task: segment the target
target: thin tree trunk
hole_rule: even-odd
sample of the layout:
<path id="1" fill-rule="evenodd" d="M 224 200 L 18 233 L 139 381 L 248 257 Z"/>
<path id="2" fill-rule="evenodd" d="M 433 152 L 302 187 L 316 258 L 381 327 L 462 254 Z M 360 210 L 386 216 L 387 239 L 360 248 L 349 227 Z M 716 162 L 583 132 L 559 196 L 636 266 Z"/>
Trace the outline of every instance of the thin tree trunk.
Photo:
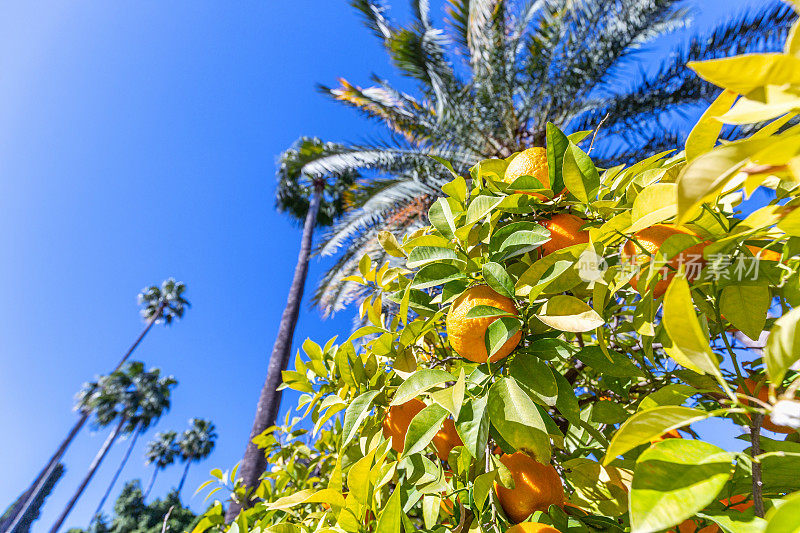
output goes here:
<path id="1" fill-rule="evenodd" d="M 177 489 L 179 499 L 180 499 L 180 495 L 188 473 L 189 467 L 192 461 L 187 459 L 186 464 L 179 485 Z"/>
<path id="2" fill-rule="evenodd" d="M 28 511 L 42 489 L 49 476 L 61 460 L 67 449 L 79 431 L 88 419 L 90 414 L 86 413 L 81 415 L 80 419 L 75 424 L 48 463 L 31 485 L 28 496 L 11 523 L 2 533 L 10 533 L 18 526 L 23 517 Z M 130 357 L 161 315 L 167 302 L 162 302 L 154 315 L 148 322 L 146 326 L 124 355 L 113 371 L 119 370 L 129 357 Z"/>
<path id="3" fill-rule="evenodd" d="M 110 482 L 108 487 L 101 500 L 92 518 L 92 522 L 98 516 L 100 515 L 102 509 L 127 462 L 138 438 L 142 430 L 141 422 L 131 436 L 130 442 L 120 464 Z M 91 521 L 89 525 L 91 527 Z"/>
<path id="4" fill-rule="evenodd" d="M 119 435 L 126 420 L 125 418 L 121 418 L 114 430 L 110 433 L 108 437 L 90 465 L 88 472 L 70 500 L 51 528 L 49 533 L 57 533 L 76 503 L 91 480 L 115 441 Z"/>
<path id="5" fill-rule="evenodd" d="M 253 443 L 253 439 L 275 423 L 279 410 L 282 392 L 277 389 L 282 382 L 282 372 L 286 367 L 290 357 L 293 338 L 304 290 L 312 244 L 312 240 L 322 195 L 322 183 L 315 187 L 304 224 L 301 245 L 293 279 L 269 363 L 267 376 L 259 398 L 254 421 L 240 468 L 239 473 L 245 487 L 252 489 L 258 486 L 259 479 L 266 467 L 266 459 L 263 451 Z M 237 516 L 241 508 L 240 503 L 231 502 L 226 513 L 226 521 L 230 522 Z"/>
<path id="6" fill-rule="evenodd" d="M 144 495 L 144 499 L 146 499 L 149 495 L 154 485 L 155 480 L 159 469 L 156 465 L 154 468 L 154 470 L 150 480 L 146 491 Z"/>

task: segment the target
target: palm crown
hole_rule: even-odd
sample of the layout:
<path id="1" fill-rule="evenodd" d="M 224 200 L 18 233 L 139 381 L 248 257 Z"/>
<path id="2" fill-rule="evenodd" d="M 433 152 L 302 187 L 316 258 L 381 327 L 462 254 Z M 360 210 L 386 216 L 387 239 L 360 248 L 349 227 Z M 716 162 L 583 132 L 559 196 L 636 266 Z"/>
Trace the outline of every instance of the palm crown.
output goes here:
<path id="1" fill-rule="evenodd" d="M 319 285 L 314 299 L 326 314 L 342 308 L 358 295 L 342 281 L 358 269 L 358 260 L 366 253 L 383 260 L 384 253 L 375 240 L 377 232 L 385 229 L 399 234 L 426 224 L 423 217 L 442 184 L 452 178 L 429 154 L 451 160 L 457 172 L 464 173 L 474 162 L 491 157 L 507 157 L 525 147 L 544 145 L 547 121 L 570 133 L 598 127 L 594 159 L 602 165 L 639 156 L 645 147 L 649 152 L 676 147 L 679 135 L 662 124 L 665 115 L 713 98 L 715 89 L 684 69 L 687 61 L 753 50 L 778 49 L 794 16 L 790 8 L 780 4 L 757 15 L 746 15 L 720 26 L 707 36 L 693 38 L 688 46 L 671 54 L 654 73 L 626 78 L 622 70 L 635 52 L 649 41 L 686 23 L 687 13 L 679 0 L 620 0 L 613 2 L 550 0 L 516 2 L 501 0 L 448 0 L 443 30 L 434 25 L 428 1 L 412 1 L 412 23 L 401 27 L 389 18 L 387 5 L 376 0 L 352 0 L 401 73 L 415 81 L 416 93 L 403 92 L 375 75 L 370 87 L 361 87 L 342 79 L 337 88 L 322 87 L 322 91 L 337 101 L 354 108 L 385 126 L 389 141 L 358 144 L 325 143 L 302 139 L 284 156 L 298 166 L 297 175 L 360 177 L 343 200 L 348 211 L 334 223 L 318 249 L 325 256 L 344 250 Z"/>
<path id="2" fill-rule="evenodd" d="M 215 426 L 212 422 L 202 419 L 194 418 L 190 420 L 190 428 L 184 431 L 178 444 L 181 456 L 184 461 L 192 462 L 200 460 L 206 457 L 213 451 L 217 435 Z"/>
<path id="3" fill-rule="evenodd" d="M 138 297 L 139 304 L 142 308 L 140 313 L 145 320 L 154 320 L 159 323 L 164 322 L 169 325 L 174 319 L 182 317 L 186 308 L 190 307 L 190 303 L 183 297 L 186 287 L 184 283 L 178 282 L 173 277 L 162 282 L 161 286 L 153 285 L 142 290 Z"/>
<path id="4" fill-rule="evenodd" d="M 177 432 L 174 431 L 158 432 L 152 441 L 148 443 L 145 453 L 146 465 L 154 464 L 158 469 L 162 469 L 174 462 L 179 450 L 176 444 L 177 436 Z"/>

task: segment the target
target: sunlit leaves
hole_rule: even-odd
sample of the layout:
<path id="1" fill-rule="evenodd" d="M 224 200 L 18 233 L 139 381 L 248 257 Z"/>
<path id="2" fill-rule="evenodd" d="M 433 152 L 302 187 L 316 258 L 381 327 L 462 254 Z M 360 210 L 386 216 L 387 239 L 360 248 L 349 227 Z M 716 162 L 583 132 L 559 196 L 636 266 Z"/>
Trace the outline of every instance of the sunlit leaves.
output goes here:
<path id="1" fill-rule="evenodd" d="M 599 189 L 600 181 L 598 172 L 591 160 L 583 151 L 574 144 L 570 143 L 564 154 L 562 171 L 564 183 L 569 191 L 580 201 L 584 203 L 588 203 L 596 198 Z"/>
<path id="2" fill-rule="evenodd" d="M 575 332 L 581 332 L 590 331 L 604 324 L 604 319 L 587 304 L 573 296 L 565 295 L 557 295 L 548 300 L 537 315 L 538 319 L 549 326 L 560 331 Z"/>
<path id="3" fill-rule="evenodd" d="M 630 516 L 632 533 L 652 533 L 674 526 L 693 516 L 716 499 L 732 472 L 732 455 L 713 445 L 701 441 L 678 439 L 671 439 L 659 443 L 642 453 L 637 461 L 630 493 Z"/>
<path id="4" fill-rule="evenodd" d="M 777 320 L 771 330 L 767 342 L 764 358 L 767 374 L 771 382 L 775 384 L 780 384 L 789 367 L 800 358 L 800 330 L 798 330 L 798 321 L 800 321 L 800 308 L 795 308 Z"/>
<path id="5" fill-rule="evenodd" d="M 668 431 L 679 428 L 712 416 L 712 413 L 681 406 L 663 406 L 644 411 L 640 411 L 631 416 L 619 429 L 615 434 L 610 443 L 603 464 L 608 464 L 618 456 L 624 454 L 637 446 L 647 443 Z"/>
<path id="6" fill-rule="evenodd" d="M 705 111 L 691 131 L 687 138 L 685 146 L 686 154 L 686 160 L 691 161 L 714 147 L 722 130 L 723 124 L 717 117 L 728 110 L 736 100 L 737 94 L 729 90 L 724 90 Z"/>
<path id="7" fill-rule="evenodd" d="M 453 376 L 444 370 L 436 369 L 421 369 L 413 374 L 400 385 L 394 395 L 391 405 L 399 405 L 407 402 L 422 393 L 432 388 L 450 381 L 454 380 Z"/>
<path id="8" fill-rule="evenodd" d="M 752 340 L 758 339 L 765 325 L 771 298 L 769 288 L 765 282 L 759 283 L 748 283 L 741 282 L 724 287 L 720 300 L 720 310 L 723 316 Z"/>
<path id="9" fill-rule="evenodd" d="M 488 411 L 491 422 L 505 440 L 516 449 L 528 451 L 539 461 L 545 463 L 549 461 L 551 452 L 548 434 L 544 421 L 532 401 L 513 378 L 500 378 L 490 389 L 488 399 Z"/>

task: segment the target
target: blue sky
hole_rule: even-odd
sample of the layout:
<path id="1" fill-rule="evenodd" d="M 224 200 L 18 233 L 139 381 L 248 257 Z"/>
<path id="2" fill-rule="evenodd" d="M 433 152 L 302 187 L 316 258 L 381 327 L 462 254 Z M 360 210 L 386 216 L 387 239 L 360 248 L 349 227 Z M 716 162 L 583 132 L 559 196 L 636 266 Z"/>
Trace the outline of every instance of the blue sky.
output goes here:
<path id="1" fill-rule="evenodd" d="M 34 2 L 5 2 L 0 7 L 0 247 L 5 253 L 0 265 L 4 304 L 0 307 L 0 425 L 5 430 L 0 445 L 0 508 L 5 508 L 30 482 L 74 422 L 72 400 L 81 383 L 112 366 L 142 328 L 134 299 L 141 288 L 170 276 L 186 282 L 192 306 L 182 323 L 152 331 L 136 356 L 178 378 L 171 411 L 138 444 L 122 479 L 150 476 L 143 463 L 143 446 L 156 430 L 183 429 L 194 415 L 214 420 L 220 436 L 216 450 L 208 461 L 192 467 L 183 496 L 197 510 L 204 508 L 201 497 L 188 499 L 212 467 L 230 468 L 241 457 L 297 255 L 299 229 L 273 209 L 275 158 L 299 135 L 316 135 L 329 140 L 360 140 L 376 129 L 349 110 L 328 101 L 315 91 L 315 82 L 333 84 L 339 75 L 364 84 L 372 72 L 396 79 L 379 45 L 344 1 L 321 0 L 212 2 L 147 0 L 78 2 L 41 0 Z M 108 431 L 85 431 L 67 453 L 67 473 L 50 498 L 34 531 L 43 531 L 65 504 Z M 66 523 L 85 527 L 126 446 L 119 442 Z M 322 341 L 350 329 L 350 312 L 322 322 L 317 312 L 304 306 L 295 338 Z M 762 5 L 761 1 L 700 2 L 694 30 L 706 28 L 743 5 Z M 182 469 L 176 465 L 160 475 L 153 494 L 162 495 L 177 482 Z M 326 263 L 313 260 L 308 287 L 314 286 Z M 660 43 L 641 60 L 656 58 L 677 37 Z"/>

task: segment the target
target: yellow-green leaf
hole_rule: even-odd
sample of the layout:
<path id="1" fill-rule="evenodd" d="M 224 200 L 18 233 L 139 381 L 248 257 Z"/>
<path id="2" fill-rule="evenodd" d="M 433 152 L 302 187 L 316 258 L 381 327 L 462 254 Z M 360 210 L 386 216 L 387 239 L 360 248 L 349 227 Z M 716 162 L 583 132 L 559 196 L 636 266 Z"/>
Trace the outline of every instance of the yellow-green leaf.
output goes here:
<path id="1" fill-rule="evenodd" d="M 572 296 L 566 295 L 556 295 L 547 301 L 536 316 L 540 321 L 557 330 L 571 332 L 585 332 L 590 331 L 604 324 L 605 320 L 586 303 Z"/>
<path id="2" fill-rule="evenodd" d="M 798 325 L 800 318 L 800 308 L 795 308 L 779 318 L 773 326 L 767 339 L 764 355 L 764 361 L 769 379 L 773 384 L 780 384 L 788 368 L 800 358 L 800 329 Z"/>
<path id="3" fill-rule="evenodd" d="M 716 117 L 729 109 L 736 100 L 737 94 L 729 90 L 724 90 L 707 109 L 700 118 L 686 139 L 685 150 L 687 163 L 700 155 L 712 149 L 715 145 L 723 127 L 723 123 L 719 120 Z"/>
<path id="4" fill-rule="evenodd" d="M 770 85 L 800 84 L 800 57 L 775 53 L 748 54 L 699 62 L 691 61 L 686 65 L 696 72 L 699 76 L 716 85 L 729 89 L 738 94 L 747 94 L 757 88 Z"/>
<path id="5" fill-rule="evenodd" d="M 754 341 L 758 339 L 766 322 L 767 314 L 770 304 L 770 290 L 766 282 L 758 283 L 750 283 L 741 282 L 724 287 L 720 299 L 720 310 L 723 316 L 737 328 Z"/>
<path id="6" fill-rule="evenodd" d="M 681 365 L 697 372 L 718 375 L 719 370 L 718 362 L 711 349 L 709 341 L 700 324 L 692 302 L 689 286 L 685 276 L 681 273 L 675 275 L 667 290 L 664 300 L 663 323 L 667 333 L 681 355 L 676 352 L 667 349 L 668 354 Z"/>

